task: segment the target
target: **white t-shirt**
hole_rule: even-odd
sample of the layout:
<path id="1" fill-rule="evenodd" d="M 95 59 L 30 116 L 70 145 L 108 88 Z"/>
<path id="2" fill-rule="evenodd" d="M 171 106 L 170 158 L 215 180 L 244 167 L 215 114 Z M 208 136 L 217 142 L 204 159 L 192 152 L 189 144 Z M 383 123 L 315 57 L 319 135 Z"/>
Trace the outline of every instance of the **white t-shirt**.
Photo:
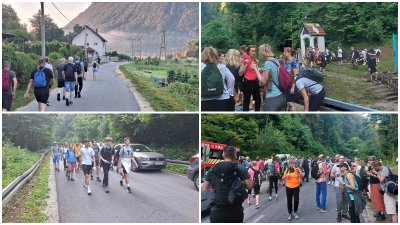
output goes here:
<path id="1" fill-rule="evenodd" d="M 83 147 L 80 150 L 80 156 L 82 159 L 82 164 L 87 165 L 92 165 L 92 158 L 95 154 L 93 149 L 90 147 L 87 148 Z"/>
<path id="2" fill-rule="evenodd" d="M 342 49 L 338 49 L 338 57 L 341 58 L 342 58 Z"/>
<path id="3" fill-rule="evenodd" d="M 324 87 L 320 84 L 312 80 L 305 77 L 301 77 L 301 78 L 295 81 L 296 86 L 299 91 L 300 91 L 305 88 L 306 88 L 306 92 L 307 90 L 311 95 L 315 95 L 319 93 L 323 88 Z"/>
<path id="4" fill-rule="evenodd" d="M 51 70 L 51 72 L 53 72 L 53 68 L 52 64 L 46 63 L 45 66 L 45 68 L 47 68 Z"/>
<path id="5" fill-rule="evenodd" d="M 332 173 L 335 174 L 335 179 L 334 185 L 335 187 L 339 187 L 339 182 L 342 181 L 343 181 L 342 174 L 339 167 L 337 167 L 338 163 L 335 163 L 333 167 L 332 168 Z M 337 174 L 341 174 L 340 175 L 339 177 L 336 177 Z"/>

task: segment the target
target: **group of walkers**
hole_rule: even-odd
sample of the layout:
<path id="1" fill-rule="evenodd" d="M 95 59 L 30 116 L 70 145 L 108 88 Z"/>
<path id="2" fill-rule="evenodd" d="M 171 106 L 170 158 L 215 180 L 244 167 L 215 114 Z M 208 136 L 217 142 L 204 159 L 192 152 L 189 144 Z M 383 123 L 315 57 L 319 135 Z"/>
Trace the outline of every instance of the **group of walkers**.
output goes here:
<path id="1" fill-rule="evenodd" d="M 84 180 L 83 187 L 87 190 L 87 194 L 91 196 L 92 192 L 90 185 L 90 180 L 93 180 L 94 170 L 95 168 L 96 177 L 96 181 L 101 182 L 106 193 L 109 193 L 109 171 L 114 169 L 114 165 L 117 164 L 117 172 L 121 175 L 119 185 L 123 186 L 125 181 L 127 192 L 132 193 L 129 181 L 129 175 L 133 162 L 137 168 L 138 164 L 133 155 L 133 150 L 130 146 L 130 140 L 127 136 L 124 140 L 124 145 L 118 151 L 113 149 L 112 138 L 109 137 L 105 138 L 105 143 L 98 143 L 94 140 L 85 139 L 83 143 L 76 142 L 74 143 L 66 143 L 59 145 L 56 141 L 51 148 L 53 163 L 55 172 L 60 172 L 59 162 L 63 162 L 64 171 L 68 181 L 75 181 L 75 178 L 82 169 L 84 176 Z M 102 169 L 103 175 L 103 180 L 99 177 Z"/>
<path id="2" fill-rule="evenodd" d="M 283 54 L 278 58 L 275 55 L 271 46 L 266 43 L 258 47 L 259 59 L 256 58 L 257 46 L 253 45 L 242 45 L 239 50 L 233 49 L 229 49 L 226 54 L 219 55 L 216 49 L 212 47 L 205 47 L 201 55 L 201 72 L 202 86 L 201 107 L 202 111 L 236 111 L 236 104 L 241 105 L 241 111 L 261 111 L 261 105 L 263 111 L 296 111 L 296 107 L 295 102 L 302 98 L 304 107 L 304 111 L 317 111 L 323 102 L 325 95 L 325 89 L 321 83 L 324 79 L 323 74 L 316 70 L 309 67 L 306 61 L 300 63 L 294 56 L 294 51 L 289 47 L 284 48 Z"/>
<path id="3" fill-rule="evenodd" d="M 377 82 L 378 78 L 377 65 L 380 61 L 381 51 L 380 49 L 362 49 L 364 50 L 358 49 L 358 50 L 353 47 L 351 47 L 351 52 L 350 50 L 349 57 L 350 59 L 354 69 L 357 69 L 359 65 L 367 65 L 368 69 L 370 73 L 370 81 L 375 84 L 379 84 Z"/>
<path id="4" fill-rule="evenodd" d="M 389 168 L 385 166 L 373 156 L 368 157 L 368 164 L 359 158 L 352 159 L 339 155 L 329 158 L 321 154 L 314 160 L 310 157 L 283 156 L 282 158 L 275 156 L 262 160 L 258 157 L 253 161 L 248 157 L 241 157 L 237 161 L 236 148 L 229 146 L 224 150 L 224 161 L 219 162 L 206 173 L 202 191 L 206 192 L 210 188 L 211 192 L 215 193 L 215 199 L 212 204 L 210 218 L 210 222 L 243 222 L 244 215 L 242 203 L 246 202 L 248 208 L 251 204 L 252 192 L 255 199 L 255 209 L 260 209 L 260 188 L 263 183 L 267 183 L 267 195 L 269 202 L 274 198 L 278 200 L 278 189 L 280 185 L 285 186 L 287 202 L 288 220 L 299 219 L 299 202 L 300 191 L 304 182 L 310 182 L 310 176 L 315 182 L 315 195 L 316 209 L 322 213 L 327 213 L 334 209 L 327 209 L 328 184 L 334 187 L 336 198 L 337 223 L 345 219 L 355 223 L 360 223 L 360 218 L 366 206 L 366 200 L 371 200 L 373 209 L 377 211 L 374 216 L 378 222 L 385 220 L 385 213 L 390 216 L 393 223 L 397 223 L 397 176 L 392 174 Z M 231 194 L 237 192 L 239 188 L 246 189 L 246 197 L 232 202 Z M 237 184 L 237 180 L 242 180 L 242 186 Z"/>
<path id="5" fill-rule="evenodd" d="M 88 61 L 85 57 L 82 61 L 79 56 L 75 56 L 75 61 L 73 57 L 69 57 L 67 63 L 64 57 L 60 59 L 60 64 L 54 69 L 48 57 L 40 58 L 38 67 L 37 67 L 32 70 L 28 84 L 24 96 L 25 99 L 29 99 L 30 95 L 30 91 L 33 87 L 35 97 L 38 104 L 38 111 L 43 112 L 50 104 L 49 97 L 51 92 L 51 88 L 54 83 L 54 78 L 57 74 L 57 101 L 65 101 L 66 106 L 73 105 L 72 98 L 81 98 L 83 85 L 83 80 L 86 80 L 86 76 L 88 72 Z M 2 107 L 3 111 L 11 111 L 12 102 L 16 97 L 16 92 L 18 85 L 18 83 L 15 72 L 11 70 L 11 66 L 12 62 L 8 61 L 3 61 L 2 82 L 2 88 L 3 92 L 2 103 Z M 92 70 L 93 80 L 96 80 L 96 75 L 99 70 L 99 59 L 92 61 Z"/>

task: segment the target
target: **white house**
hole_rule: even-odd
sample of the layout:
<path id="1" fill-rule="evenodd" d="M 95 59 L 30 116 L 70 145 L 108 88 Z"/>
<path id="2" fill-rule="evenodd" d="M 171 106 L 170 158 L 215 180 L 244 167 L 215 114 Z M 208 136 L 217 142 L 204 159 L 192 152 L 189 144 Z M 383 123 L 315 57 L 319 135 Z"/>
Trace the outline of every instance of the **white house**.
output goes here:
<path id="1" fill-rule="evenodd" d="M 89 58 L 94 57 L 96 57 L 95 58 L 104 56 L 106 53 L 106 44 L 107 40 L 105 39 L 99 34 L 97 29 L 95 30 L 86 25 L 85 24 L 85 29 L 84 29 L 77 35 L 73 38 L 72 43 L 74 45 L 83 47 L 86 42 L 86 49 L 88 52 L 88 56 Z"/>
<path id="2" fill-rule="evenodd" d="M 304 56 L 305 54 L 305 49 L 309 47 L 316 48 L 320 51 L 324 52 L 325 50 L 325 38 L 326 34 L 323 28 L 317 23 L 304 23 L 301 29 L 300 37 L 301 45 L 301 55 Z M 305 39 L 309 39 L 309 46 L 305 46 Z"/>

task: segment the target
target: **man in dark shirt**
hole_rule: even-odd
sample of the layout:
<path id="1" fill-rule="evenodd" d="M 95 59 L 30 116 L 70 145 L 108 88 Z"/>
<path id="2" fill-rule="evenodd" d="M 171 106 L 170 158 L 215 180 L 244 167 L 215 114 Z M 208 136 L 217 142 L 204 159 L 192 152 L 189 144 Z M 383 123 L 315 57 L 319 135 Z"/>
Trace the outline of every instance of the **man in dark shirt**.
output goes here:
<path id="1" fill-rule="evenodd" d="M 69 99 L 72 99 L 72 93 L 74 93 L 75 87 L 77 83 L 77 73 L 75 65 L 73 63 L 73 57 L 69 57 L 68 59 L 68 63 L 64 65 L 63 72 L 63 76 L 65 81 L 66 99 L 66 106 L 68 106 L 72 104 L 73 102 Z"/>
<path id="2" fill-rule="evenodd" d="M 225 148 L 223 153 L 224 157 L 224 161 L 218 163 L 207 172 L 202 188 L 202 192 L 207 192 L 210 185 L 213 189 L 215 185 L 214 183 L 216 179 L 222 179 L 215 176 L 215 170 L 222 170 L 226 175 L 227 179 L 232 178 L 226 183 L 233 183 L 234 176 L 231 176 L 233 171 L 232 168 L 232 164 L 236 164 L 237 168 L 237 175 L 244 183 L 246 189 L 251 190 L 253 187 L 253 183 L 248 172 L 246 168 L 241 165 L 234 162 L 236 159 L 236 147 L 229 146 Z M 216 205 L 212 206 L 210 216 L 210 222 L 222 222 L 227 223 L 232 222 L 239 223 L 243 223 L 243 219 L 244 217 L 242 204 L 230 205 L 218 206 Z M 217 196 L 221 191 L 227 191 L 225 190 L 215 190 Z"/>
<path id="3" fill-rule="evenodd" d="M 43 112 L 45 111 L 46 105 L 48 101 L 49 95 L 49 89 L 51 85 L 52 85 L 54 80 L 53 78 L 53 74 L 51 70 L 47 68 L 45 68 L 46 60 L 43 58 L 39 60 L 39 67 L 32 70 L 26 92 L 24 96 L 27 100 L 30 96 L 30 90 L 33 84 L 34 88 L 34 94 L 36 99 L 38 103 L 38 111 Z M 46 78 L 42 78 L 41 74 L 44 73 L 45 77 Z"/>
<path id="4" fill-rule="evenodd" d="M 103 180 L 103 187 L 105 188 L 105 192 L 108 193 L 109 193 L 108 184 L 108 173 L 113 162 L 114 155 L 114 151 L 111 145 L 112 143 L 112 138 L 108 137 L 106 139 L 106 146 L 103 147 L 100 151 L 99 157 L 101 165 L 102 168 L 103 166 L 103 171 L 104 175 Z"/>
<path id="5" fill-rule="evenodd" d="M 63 75 L 63 71 L 65 63 L 65 58 L 61 58 L 61 63 L 57 66 L 56 71 L 57 69 L 57 76 L 58 88 L 57 101 L 59 101 L 61 100 L 60 96 L 62 91 L 63 95 L 63 100 L 65 100 L 65 79 Z"/>

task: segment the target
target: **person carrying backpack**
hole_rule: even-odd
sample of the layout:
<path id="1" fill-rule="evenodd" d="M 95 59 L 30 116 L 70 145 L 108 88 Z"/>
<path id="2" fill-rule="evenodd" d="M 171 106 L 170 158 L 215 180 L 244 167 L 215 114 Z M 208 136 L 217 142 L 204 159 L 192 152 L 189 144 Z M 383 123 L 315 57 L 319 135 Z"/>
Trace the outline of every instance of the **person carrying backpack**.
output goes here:
<path id="1" fill-rule="evenodd" d="M 294 82 L 298 91 L 303 99 L 304 111 L 317 111 L 322 104 L 325 97 L 325 88 L 320 83 L 324 80 L 323 75 L 314 69 L 306 68 L 299 72 L 299 76 L 296 77 Z"/>
<path id="2" fill-rule="evenodd" d="M 316 180 L 316 201 L 317 207 L 316 209 L 323 213 L 329 212 L 326 209 L 327 184 L 326 178 L 326 174 L 329 174 L 330 172 L 327 168 L 325 162 L 324 164 L 325 158 L 324 154 L 320 154 L 317 159 L 317 163 L 313 165 L 311 173 L 313 178 Z M 322 196 L 322 201 L 321 199 Z"/>
<path id="3" fill-rule="evenodd" d="M 234 76 L 226 66 L 222 64 L 219 64 L 219 57 L 218 53 L 216 49 L 211 47 L 207 47 L 202 51 L 201 60 L 202 60 L 201 67 L 201 111 L 231 111 L 231 95 L 233 95 L 235 80 Z"/>
<path id="4" fill-rule="evenodd" d="M 378 178 L 380 182 L 381 189 L 381 193 L 384 193 L 383 196 L 386 213 L 391 216 L 392 223 L 397 223 L 398 221 L 397 210 L 397 201 L 398 197 L 397 195 L 398 183 L 398 179 L 397 175 L 394 175 L 388 167 L 383 165 L 380 161 L 376 160 L 372 162 L 372 166 L 374 170 L 372 171 L 373 177 Z"/>
<path id="5" fill-rule="evenodd" d="M 99 66 L 96 60 L 94 60 L 92 64 L 92 72 L 93 80 L 96 80 L 96 75 L 99 71 Z"/>
<path id="6" fill-rule="evenodd" d="M 65 86 L 66 96 L 65 101 L 66 99 L 66 106 L 68 106 L 72 104 L 73 102 L 71 101 L 72 97 L 72 93 L 74 92 L 77 82 L 77 69 L 74 64 L 73 61 L 73 57 L 69 57 L 68 59 L 68 63 L 64 65 L 63 72 L 63 76 L 65 80 Z"/>
<path id="7" fill-rule="evenodd" d="M 278 183 L 280 171 L 280 166 L 278 162 L 278 158 L 276 157 L 274 157 L 272 162 L 268 163 L 267 166 L 267 174 L 269 181 L 269 201 L 273 200 L 272 199 L 272 190 L 274 186 L 275 188 L 275 198 L 278 199 Z"/>
<path id="8" fill-rule="evenodd" d="M 73 148 L 73 144 L 69 144 L 68 146 L 67 144 L 67 150 L 65 154 L 65 158 L 67 162 L 68 166 L 67 175 L 67 180 L 70 181 L 75 181 L 74 177 L 73 179 L 75 168 L 76 170 L 76 164 L 78 160 L 77 160 L 76 156 L 75 151 Z"/>
<path id="9" fill-rule="evenodd" d="M 114 156 L 114 151 L 111 145 L 112 143 L 112 138 L 108 137 L 104 140 L 106 141 L 106 146 L 103 147 L 100 151 L 99 157 L 101 166 L 103 169 L 103 175 L 104 173 L 103 180 L 103 185 L 101 185 L 105 188 L 105 192 L 108 193 L 109 193 L 108 182 L 109 181 L 108 176 L 109 171 L 112 166 L 112 164 Z"/>
<path id="10" fill-rule="evenodd" d="M 255 64 L 253 65 L 253 69 L 256 73 L 259 81 L 261 85 L 266 87 L 266 92 L 264 102 L 263 111 L 286 111 L 286 97 L 284 93 L 280 90 L 279 75 L 280 68 L 281 66 L 279 62 L 275 57 L 271 46 L 267 44 L 264 44 L 259 47 L 259 54 L 261 59 L 265 60 L 262 73 L 259 72 L 259 70 Z"/>
<path id="11" fill-rule="evenodd" d="M 34 94 L 37 102 L 38 102 L 38 111 L 43 112 L 45 111 L 46 105 L 48 101 L 49 95 L 49 88 L 53 83 L 54 82 L 53 78 L 53 74 L 51 70 L 45 67 L 46 62 L 45 58 L 43 58 L 39 60 L 39 66 L 33 70 L 32 71 L 31 73 L 29 82 L 27 86 L 26 92 L 24 96 L 25 99 L 29 99 L 30 95 L 30 90 L 33 86 L 34 90 Z"/>
<path id="12" fill-rule="evenodd" d="M 259 207 L 259 196 L 262 179 L 263 175 L 260 168 L 257 166 L 257 162 L 253 161 L 252 163 L 251 161 L 251 166 L 248 170 L 248 172 L 250 176 L 250 178 L 253 182 L 253 188 L 256 201 L 256 203 L 255 208 L 258 209 Z M 251 195 L 252 189 L 248 189 L 247 207 L 251 206 L 250 205 Z"/>
<path id="13" fill-rule="evenodd" d="M 15 72 L 11 70 L 10 71 L 11 66 L 11 62 L 6 60 L 3 64 L 2 77 L 2 111 L 10 111 L 11 109 L 13 98 L 14 100 L 16 96 L 16 92 L 18 84 Z"/>
<path id="14" fill-rule="evenodd" d="M 242 204 L 247 197 L 247 193 L 246 189 L 249 190 L 253 189 L 253 183 L 247 170 L 241 165 L 234 162 L 236 159 L 236 148 L 232 146 L 228 146 L 223 151 L 224 161 L 219 162 L 206 173 L 204 182 L 202 188 L 202 192 L 207 192 L 211 185 L 211 192 L 215 194 L 215 198 L 210 211 L 210 223 L 216 223 L 220 222 L 227 223 L 243 223 L 244 216 Z"/>
<path id="15" fill-rule="evenodd" d="M 310 162 L 308 158 L 309 157 L 305 157 L 303 161 L 302 167 L 304 171 L 304 176 L 302 180 L 306 182 L 309 182 L 310 166 Z"/>
<path id="16" fill-rule="evenodd" d="M 299 219 L 298 212 L 300 187 L 302 177 L 303 179 L 303 174 L 302 174 L 300 169 L 295 166 L 296 161 L 293 158 L 290 162 L 290 166 L 286 169 L 282 178 L 286 182 L 286 186 L 287 206 L 289 215 L 288 219 L 290 222 L 294 216 L 295 219 Z"/>
<path id="17" fill-rule="evenodd" d="M 354 174 L 349 171 L 349 166 L 348 164 L 344 162 L 337 166 L 339 167 L 341 172 L 344 176 L 343 180 L 339 180 L 339 185 L 343 187 L 345 190 L 345 196 L 348 200 L 348 206 L 344 206 L 349 208 L 349 211 L 351 223 L 360 223 L 360 216 L 365 208 L 365 204 L 366 204 L 364 197 L 360 191 L 359 193 L 359 187 L 356 179 Z"/>
<path id="18" fill-rule="evenodd" d="M 74 64 L 76 69 L 77 77 L 77 82 L 75 86 L 75 98 L 81 98 L 81 93 L 83 86 L 83 80 L 86 80 L 86 74 L 84 70 L 84 63 L 81 61 L 79 56 L 76 56 L 75 59 L 75 64 Z"/>

